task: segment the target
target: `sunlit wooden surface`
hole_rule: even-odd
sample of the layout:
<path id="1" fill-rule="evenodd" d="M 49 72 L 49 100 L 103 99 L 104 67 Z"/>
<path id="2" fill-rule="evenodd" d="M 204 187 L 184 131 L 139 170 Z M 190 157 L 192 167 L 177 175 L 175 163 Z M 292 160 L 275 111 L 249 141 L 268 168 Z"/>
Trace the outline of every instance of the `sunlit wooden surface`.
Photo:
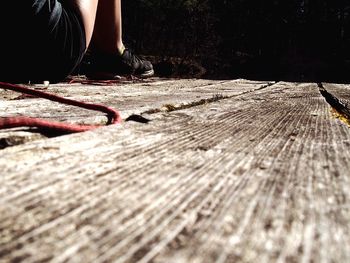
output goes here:
<path id="1" fill-rule="evenodd" d="M 165 79 L 154 78 L 146 81 L 128 81 L 104 86 L 60 83 L 49 86 L 46 90 L 66 97 L 103 104 L 116 108 L 121 112 L 124 122 L 120 125 L 106 126 L 89 132 L 49 137 L 45 134 L 25 129 L 0 130 L 0 262 L 158 262 L 171 263 L 204 262 L 350 262 L 350 129 L 345 117 L 336 113 L 321 94 L 317 83 L 299 83 L 243 80 Z M 63 105 L 37 98 L 30 98 L 8 91 L 0 91 L 0 117 L 23 115 L 69 122 L 105 124 L 107 118 L 100 113 Z M 346 104 L 350 99 L 350 85 L 323 83 L 325 89 Z M 140 115 L 150 122 L 124 121 L 132 114 Z M 35 88 L 46 88 L 36 84 Z"/>

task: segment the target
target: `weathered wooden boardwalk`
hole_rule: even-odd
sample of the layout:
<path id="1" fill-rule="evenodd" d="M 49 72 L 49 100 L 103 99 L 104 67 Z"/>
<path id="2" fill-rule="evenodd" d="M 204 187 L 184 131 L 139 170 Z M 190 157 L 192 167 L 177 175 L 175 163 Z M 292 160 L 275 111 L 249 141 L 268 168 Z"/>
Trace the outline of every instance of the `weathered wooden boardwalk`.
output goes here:
<path id="1" fill-rule="evenodd" d="M 260 82 L 247 80 L 161 79 L 156 78 L 141 82 L 123 82 L 107 86 L 72 84 L 51 84 L 47 91 L 71 98 L 104 104 L 118 109 L 124 120 L 132 114 L 141 115 L 150 122 L 125 121 L 120 125 L 107 126 L 87 132 L 51 137 L 26 129 L 0 130 L 0 216 L 0 262 L 162 262 L 166 263 L 239 262 L 269 263 L 274 262 L 350 262 L 350 129 L 346 114 L 336 114 L 325 97 L 324 88 L 335 102 L 346 108 L 346 102 L 350 100 L 350 85 L 322 83 L 323 88 L 315 83 Z M 106 123 L 106 117 L 100 113 L 67 106 L 37 98 L 26 98 L 10 91 L 0 91 L 0 104 L 1 116 L 27 115 L 69 122 Z"/>

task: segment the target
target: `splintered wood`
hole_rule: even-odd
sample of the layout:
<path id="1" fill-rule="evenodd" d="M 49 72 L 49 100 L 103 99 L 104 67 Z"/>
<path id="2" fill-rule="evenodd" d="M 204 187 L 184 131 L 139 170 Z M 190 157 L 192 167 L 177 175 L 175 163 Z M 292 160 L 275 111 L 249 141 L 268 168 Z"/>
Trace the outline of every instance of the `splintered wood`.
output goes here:
<path id="1" fill-rule="evenodd" d="M 332 114 L 331 108 L 319 91 L 316 83 L 261 82 L 244 80 L 166 80 L 154 79 L 147 82 L 104 86 L 56 84 L 50 86 L 47 91 L 76 99 L 96 102 L 117 108 L 125 118 L 132 114 L 138 114 L 151 121 L 146 124 L 131 121 L 86 132 L 48 138 L 27 129 L 0 131 L 0 140 L 10 140 L 11 136 L 19 136 L 24 140 L 16 145 L 4 145 L 0 151 L 0 262 L 162 262 L 167 263 L 210 262 L 350 262 L 350 129 L 344 122 Z M 0 99 L 1 116 L 23 114 L 73 122 L 103 122 L 105 116 L 33 98 L 18 99 L 11 93 L 5 91 Z M 349 99 L 350 85 L 323 84 L 328 91 L 346 101 Z"/>

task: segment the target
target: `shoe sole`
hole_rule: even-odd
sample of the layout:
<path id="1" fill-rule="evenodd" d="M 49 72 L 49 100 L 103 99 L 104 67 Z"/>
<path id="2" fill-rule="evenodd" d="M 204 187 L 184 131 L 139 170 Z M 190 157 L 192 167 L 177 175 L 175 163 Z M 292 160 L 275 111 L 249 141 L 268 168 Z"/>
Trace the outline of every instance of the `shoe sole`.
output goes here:
<path id="1" fill-rule="evenodd" d="M 97 71 L 96 72 L 90 73 L 85 73 L 85 74 L 88 78 L 97 79 L 101 79 L 105 80 L 110 79 L 116 79 L 120 78 L 120 75 L 125 75 L 123 74 L 118 74 L 107 72 L 100 71 L 102 72 Z M 147 71 L 139 75 L 134 75 L 142 78 L 148 78 L 153 76 L 154 74 L 154 69 Z"/>
<path id="2" fill-rule="evenodd" d="M 149 70 L 141 74 L 140 73 L 140 77 L 144 78 L 151 77 L 154 75 L 154 70 L 152 69 L 153 70 Z"/>

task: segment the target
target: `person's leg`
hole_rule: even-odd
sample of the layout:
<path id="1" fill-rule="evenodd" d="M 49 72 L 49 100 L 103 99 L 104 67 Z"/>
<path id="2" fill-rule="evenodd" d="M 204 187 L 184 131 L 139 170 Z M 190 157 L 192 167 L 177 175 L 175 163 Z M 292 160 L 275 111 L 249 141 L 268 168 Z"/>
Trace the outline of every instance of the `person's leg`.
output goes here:
<path id="1" fill-rule="evenodd" d="M 89 50 L 92 55 L 88 64 L 90 68 L 86 71 L 91 71 L 94 75 L 96 72 L 111 73 L 111 75 L 126 74 L 134 74 L 143 77 L 149 77 L 154 74 L 153 67 L 150 62 L 135 55 L 123 45 L 122 26 L 122 17 L 121 0 L 99 0 L 98 3 L 95 20 L 93 32 L 89 48 Z M 90 30 L 91 22 L 89 19 L 85 19 Z M 79 0 L 83 2 L 85 0 Z"/>
<path id="2" fill-rule="evenodd" d="M 97 11 L 99 0 L 68 0 L 68 3 L 76 9 L 76 10 L 80 15 L 85 30 L 86 44 L 86 49 L 89 46 L 92 38 L 94 29 Z M 100 0 L 103 1 L 105 0 Z"/>
<path id="3" fill-rule="evenodd" d="M 92 48 L 104 53 L 113 54 L 119 51 L 123 51 L 124 47 L 122 40 L 122 23 L 121 4 L 121 0 L 69 0 L 69 3 L 74 6 L 80 14 L 84 25 L 86 36 L 86 42 L 88 47 Z"/>
<path id="4" fill-rule="evenodd" d="M 122 54 L 125 48 L 123 43 L 122 36 L 122 21 L 121 0 L 100 0 L 98 6 L 95 23 L 94 32 L 92 39 L 92 48 L 104 53 L 111 54 Z"/>

